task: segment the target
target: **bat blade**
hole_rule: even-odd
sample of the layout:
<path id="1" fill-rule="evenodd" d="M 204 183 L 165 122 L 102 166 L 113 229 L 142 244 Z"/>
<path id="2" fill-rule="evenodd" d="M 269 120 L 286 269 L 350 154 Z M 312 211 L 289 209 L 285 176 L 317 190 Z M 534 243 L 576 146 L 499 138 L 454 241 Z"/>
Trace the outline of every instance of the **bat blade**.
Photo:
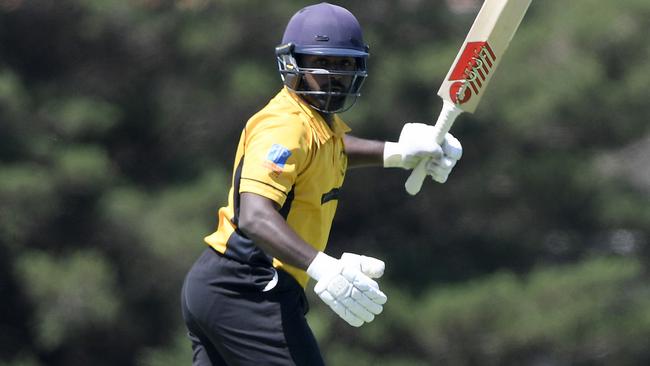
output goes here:
<path id="1" fill-rule="evenodd" d="M 486 0 L 480 10 L 462 46 L 438 91 L 438 95 L 443 99 L 455 104 L 465 112 L 473 113 L 474 112 L 504 53 L 510 43 L 532 0 Z"/>
<path id="2" fill-rule="evenodd" d="M 532 0 L 486 0 L 482 6 L 476 18 L 438 92 L 443 101 L 443 108 L 434 127 L 436 128 L 435 140 L 440 144 L 458 116 L 462 112 L 474 112 L 503 55 L 521 22 Z M 405 189 L 409 194 L 414 195 L 418 193 L 426 176 L 426 166 L 429 159 L 423 159 L 412 172 L 405 184 Z"/>

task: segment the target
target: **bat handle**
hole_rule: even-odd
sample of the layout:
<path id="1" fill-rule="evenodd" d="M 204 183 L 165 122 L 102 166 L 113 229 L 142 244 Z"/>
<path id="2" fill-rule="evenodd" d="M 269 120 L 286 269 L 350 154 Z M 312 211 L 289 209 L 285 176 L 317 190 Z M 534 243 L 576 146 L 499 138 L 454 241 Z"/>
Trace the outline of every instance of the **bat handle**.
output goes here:
<path id="1" fill-rule="evenodd" d="M 436 143 L 441 144 L 444 140 L 445 136 L 452 126 L 455 120 L 462 110 L 453 103 L 445 100 L 443 100 L 443 104 L 441 112 L 434 126 L 435 130 L 434 136 Z M 420 190 L 427 174 L 426 167 L 429 160 L 428 158 L 426 159 L 422 159 L 412 171 L 405 184 L 406 191 L 411 195 L 416 195 Z"/>

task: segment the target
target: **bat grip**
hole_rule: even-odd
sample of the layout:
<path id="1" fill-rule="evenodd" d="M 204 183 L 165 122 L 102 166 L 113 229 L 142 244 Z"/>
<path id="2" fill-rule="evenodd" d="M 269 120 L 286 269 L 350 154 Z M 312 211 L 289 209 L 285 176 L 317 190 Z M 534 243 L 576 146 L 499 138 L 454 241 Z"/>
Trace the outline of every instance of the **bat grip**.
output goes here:
<path id="1" fill-rule="evenodd" d="M 443 104 L 441 112 L 434 126 L 435 130 L 434 135 L 435 140 L 439 145 L 443 142 L 445 136 L 452 126 L 455 120 L 462 110 L 452 103 L 443 99 Z M 411 195 L 416 195 L 420 190 L 427 174 L 426 167 L 430 159 L 426 158 L 421 160 L 411 173 L 405 184 L 406 191 Z"/>

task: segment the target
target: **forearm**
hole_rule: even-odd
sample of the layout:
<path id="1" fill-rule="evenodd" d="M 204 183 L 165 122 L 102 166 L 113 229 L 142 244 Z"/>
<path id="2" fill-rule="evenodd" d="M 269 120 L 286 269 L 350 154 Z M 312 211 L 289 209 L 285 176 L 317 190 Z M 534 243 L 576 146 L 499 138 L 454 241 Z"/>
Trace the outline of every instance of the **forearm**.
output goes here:
<path id="1" fill-rule="evenodd" d="M 345 135 L 344 140 L 346 153 L 348 157 L 348 168 L 351 168 L 363 166 L 376 166 L 381 167 L 383 164 L 384 141 L 380 141 L 364 139 L 349 135 Z"/>
<path id="2" fill-rule="evenodd" d="M 288 224 L 275 207 L 270 207 L 270 200 L 252 193 L 242 193 L 241 203 L 239 229 L 267 254 L 285 263 L 301 269 L 305 271 L 317 254 L 317 250 L 300 238 Z"/>

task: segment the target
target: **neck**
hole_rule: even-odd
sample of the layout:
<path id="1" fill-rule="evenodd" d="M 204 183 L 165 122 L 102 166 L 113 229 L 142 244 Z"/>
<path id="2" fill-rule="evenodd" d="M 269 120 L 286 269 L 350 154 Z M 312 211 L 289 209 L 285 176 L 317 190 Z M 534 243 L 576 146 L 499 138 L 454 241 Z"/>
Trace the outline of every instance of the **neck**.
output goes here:
<path id="1" fill-rule="evenodd" d="M 328 125 L 331 129 L 334 119 L 334 114 L 330 113 L 326 113 L 318 112 L 324 120 Z"/>
<path id="2" fill-rule="evenodd" d="M 314 109 L 315 112 L 319 114 L 328 125 L 331 129 L 334 119 L 334 113 L 325 113 Z M 311 106 L 312 104 L 309 99 L 309 96 L 301 94 L 299 94 L 293 93 L 295 94 L 305 103 Z"/>

